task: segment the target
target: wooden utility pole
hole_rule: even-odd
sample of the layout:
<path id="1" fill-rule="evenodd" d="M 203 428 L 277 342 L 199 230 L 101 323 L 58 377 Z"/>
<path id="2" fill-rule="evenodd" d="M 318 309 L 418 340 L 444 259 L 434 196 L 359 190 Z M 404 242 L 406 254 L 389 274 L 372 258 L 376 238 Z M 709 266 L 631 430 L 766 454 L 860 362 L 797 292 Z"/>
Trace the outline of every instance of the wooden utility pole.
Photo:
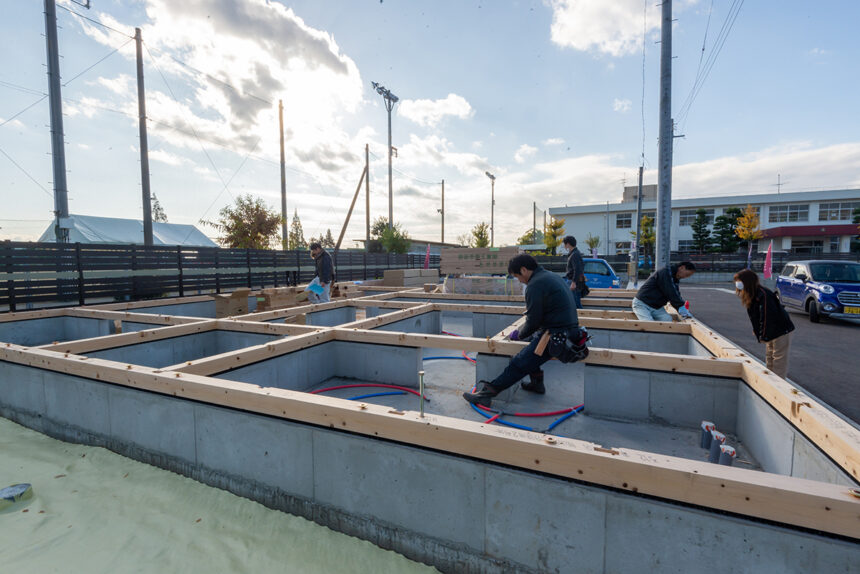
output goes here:
<path id="1" fill-rule="evenodd" d="M 279 99 L 279 117 L 280 139 L 280 167 L 281 189 L 282 225 L 282 249 L 286 251 L 289 247 L 288 224 L 286 189 L 285 166 L 285 148 L 284 137 L 283 114 L 283 102 Z"/>
<path id="2" fill-rule="evenodd" d="M 355 192 L 344 224 L 341 231 L 334 250 L 335 254 L 338 252 L 350 220 L 352 212 L 361 189 L 363 179 L 367 176 L 368 172 L 367 167 L 364 168 Z"/>
<path id="3" fill-rule="evenodd" d="M 145 91 L 143 69 L 141 28 L 137 27 L 135 31 L 138 97 L 141 176 L 143 215 L 143 224 L 144 246 L 153 246 L 153 234 L 149 167 L 145 101 Z"/>

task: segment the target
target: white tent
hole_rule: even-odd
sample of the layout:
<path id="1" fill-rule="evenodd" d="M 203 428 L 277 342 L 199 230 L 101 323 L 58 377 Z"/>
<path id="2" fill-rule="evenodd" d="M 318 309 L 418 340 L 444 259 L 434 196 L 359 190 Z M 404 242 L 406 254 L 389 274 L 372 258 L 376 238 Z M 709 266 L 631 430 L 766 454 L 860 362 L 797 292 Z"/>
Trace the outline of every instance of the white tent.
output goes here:
<path id="1" fill-rule="evenodd" d="M 70 215 L 67 220 L 69 229 L 69 243 L 93 243 L 144 244 L 142 220 L 76 215 Z M 171 245 L 215 247 L 218 246 L 194 225 L 153 222 L 153 245 Z M 52 242 L 56 240 L 53 223 L 39 238 L 39 242 Z"/>

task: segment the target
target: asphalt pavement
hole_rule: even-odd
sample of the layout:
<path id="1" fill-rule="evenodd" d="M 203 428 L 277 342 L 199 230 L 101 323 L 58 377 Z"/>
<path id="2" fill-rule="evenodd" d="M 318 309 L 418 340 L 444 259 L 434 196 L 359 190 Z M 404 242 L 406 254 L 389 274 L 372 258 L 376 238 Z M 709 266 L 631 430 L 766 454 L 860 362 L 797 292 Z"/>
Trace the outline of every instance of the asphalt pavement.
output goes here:
<path id="1" fill-rule="evenodd" d="M 789 312 L 795 327 L 791 341 L 788 378 L 860 426 L 860 324 L 845 322 L 834 319 L 824 320 L 819 324 L 811 323 L 806 314 Z M 681 281 L 681 295 L 690 302 L 690 310 L 695 317 L 763 362 L 765 358 L 765 343 L 757 343 L 745 309 L 729 284 L 712 285 L 694 284 L 686 285 Z"/>

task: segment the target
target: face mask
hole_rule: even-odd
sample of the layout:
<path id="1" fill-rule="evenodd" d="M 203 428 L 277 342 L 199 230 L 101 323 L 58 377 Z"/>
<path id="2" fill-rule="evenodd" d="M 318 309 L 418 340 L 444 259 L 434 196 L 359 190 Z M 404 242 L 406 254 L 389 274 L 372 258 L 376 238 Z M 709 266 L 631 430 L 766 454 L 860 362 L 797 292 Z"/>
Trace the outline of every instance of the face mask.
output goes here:
<path id="1" fill-rule="evenodd" d="M 740 281 L 735 281 L 735 286 L 737 290 L 742 291 L 744 288 L 744 284 Z"/>

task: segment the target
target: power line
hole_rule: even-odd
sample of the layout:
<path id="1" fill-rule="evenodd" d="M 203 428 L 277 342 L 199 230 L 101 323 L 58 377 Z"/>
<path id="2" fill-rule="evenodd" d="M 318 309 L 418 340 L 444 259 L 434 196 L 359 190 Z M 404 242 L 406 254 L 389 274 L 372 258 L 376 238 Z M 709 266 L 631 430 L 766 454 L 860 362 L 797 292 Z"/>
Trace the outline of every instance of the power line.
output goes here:
<path id="1" fill-rule="evenodd" d="M 392 170 L 403 176 L 408 179 L 412 180 L 412 181 L 426 185 L 440 185 L 442 181 L 437 181 L 433 182 L 420 179 L 415 177 L 400 170 L 396 168 L 392 168 Z M 371 151 L 368 153 L 375 158 L 373 159 L 380 159 L 382 158 Z"/>
<path id="2" fill-rule="evenodd" d="M 0 152 L 32 181 L 41 189 L 48 195 L 53 198 L 53 194 L 48 190 L 32 176 L 20 165 L 0 147 Z"/>
<path id="3" fill-rule="evenodd" d="M 121 31 L 111 27 L 99 21 L 89 17 L 83 15 L 62 5 L 58 4 L 57 7 L 61 8 L 74 15 L 80 18 L 88 21 L 92 23 L 100 26 L 106 29 L 130 38 L 134 39 L 133 35 L 126 32 Z"/>
<path id="4" fill-rule="evenodd" d="M 0 86 L 2 86 L 17 90 L 18 91 L 35 95 L 45 95 L 43 91 L 36 90 L 22 86 L 13 83 L 0 80 Z"/>
<path id="5" fill-rule="evenodd" d="M 64 87 L 96 66 L 108 58 L 134 40 L 134 37 L 116 48 L 93 64 L 74 76 L 63 84 Z"/>
<path id="6" fill-rule="evenodd" d="M 17 113 L 12 116 L 1 123 L 0 122 L 0 127 L 12 121 L 22 114 L 28 110 L 41 102 L 49 96 L 44 95 L 43 96 Z"/>

